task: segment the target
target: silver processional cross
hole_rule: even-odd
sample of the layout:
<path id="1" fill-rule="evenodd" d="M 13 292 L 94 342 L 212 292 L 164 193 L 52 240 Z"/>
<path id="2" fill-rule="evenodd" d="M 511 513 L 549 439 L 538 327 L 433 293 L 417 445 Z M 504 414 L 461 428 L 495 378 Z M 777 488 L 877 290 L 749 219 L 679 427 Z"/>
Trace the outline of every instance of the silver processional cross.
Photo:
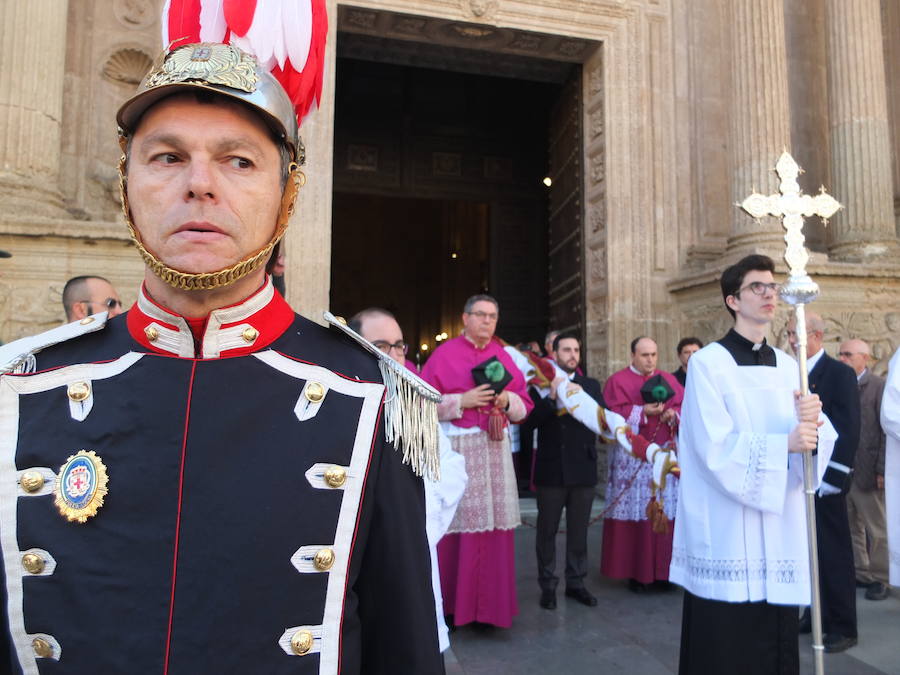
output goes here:
<path id="1" fill-rule="evenodd" d="M 784 257 L 789 269 L 789 278 L 780 290 L 780 297 L 795 308 L 796 329 L 798 346 L 797 351 L 802 396 L 808 394 L 808 377 L 806 359 L 807 337 L 804 305 L 816 300 L 820 288 L 809 276 L 806 271 L 809 254 L 804 245 L 803 223 L 806 217 L 819 216 L 827 225 L 827 219 L 843 207 L 822 187 L 816 196 L 803 194 L 797 181 L 801 169 L 786 150 L 777 161 L 775 170 L 780 179 L 779 193 L 767 196 L 755 192 L 746 198 L 740 206 L 757 220 L 766 215 L 780 217 L 785 230 L 786 251 Z M 807 533 L 811 589 L 811 617 L 815 674 L 824 675 L 824 649 L 822 637 L 821 610 L 814 496 L 815 488 L 812 453 L 803 453 L 804 488 L 806 499 Z"/>

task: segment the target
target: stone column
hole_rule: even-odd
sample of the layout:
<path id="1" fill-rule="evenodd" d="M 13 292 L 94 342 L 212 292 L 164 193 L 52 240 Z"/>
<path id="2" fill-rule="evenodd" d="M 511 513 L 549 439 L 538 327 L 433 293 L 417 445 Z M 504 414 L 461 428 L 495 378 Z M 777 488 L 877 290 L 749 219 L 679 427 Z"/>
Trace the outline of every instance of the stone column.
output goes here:
<path id="1" fill-rule="evenodd" d="M 58 189 L 58 182 L 68 0 L 31 0 L 21 2 L 13 1 L 0 3 L 0 210 L 6 215 L 61 217 L 66 216 Z"/>
<path id="2" fill-rule="evenodd" d="M 312 320 L 323 323 L 322 313 L 330 307 L 331 251 L 331 221 L 333 186 L 333 161 L 335 94 L 336 88 L 337 0 L 327 0 L 327 13 L 332 19 L 329 24 L 322 96 L 318 108 L 302 122 L 300 132 L 306 148 L 306 164 L 303 169 L 308 181 L 300 191 L 294 216 L 284 239 L 286 299 L 297 312 Z M 353 270 L 338 270 L 338 274 L 353 274 Z"/>
<path id="3" fill-rule="evenodd" d="M 766 194 L 775 193 L 779 184 L 772 170 L 780 154 L 790 146 L 790 126 L 783 0 L 733 0 L 731 24 L 732 64 L 731 102 L 732 162 L 732 203 L 740 203 L 755 189 Z M 765 217 L 759 223 L 737 208 L 733 208 L 732 233 L 728 243 L 729 250 L 756 248 L 783 248 L 783 229 L 779 219 Z"/>
<path id="4" fill-rule="evenodd" d="M 880 0 L 826 0 L 827 67 L 829 84 L 828 109 L 830 121 L 833 184 L 829 190 L 845 207 L 833 220 L 828 234 L 830 254 L 837 258 L 856 260 L 896 253 L 897 243 L 894 225 L 890 134 L 887 109 L 885 68 L 881 27 Z"/>
<path id="5" fill-rule="evenodd" d="M 894 213 L 896 224 L 896 231 L 900 236 L 900 2 L 882 2 L 882 24 L 884 48 L 885 68 L 888 99 L 888 109 L 892 140 L 894 207 Z"/>

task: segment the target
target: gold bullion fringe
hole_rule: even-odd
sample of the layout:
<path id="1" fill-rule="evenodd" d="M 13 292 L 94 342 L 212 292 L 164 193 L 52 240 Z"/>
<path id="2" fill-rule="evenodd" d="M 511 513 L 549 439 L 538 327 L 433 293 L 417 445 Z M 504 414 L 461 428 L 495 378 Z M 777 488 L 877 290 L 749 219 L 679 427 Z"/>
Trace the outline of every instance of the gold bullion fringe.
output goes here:
<path id="1" fill-rule="evenodd" d="M 417 475 L 426 476 L 434 481 L 440 480 L 440 455 L 438 427 L 437 402 L 431 398 L 423 396 L 414 383 L 399 372 L 406 367 L 390 359 L 379 359 L 379 366 L 386 389 L 384 414 L 386 441 L 393 443 L 402 452 L 403 462 L 409 464 Z"/>

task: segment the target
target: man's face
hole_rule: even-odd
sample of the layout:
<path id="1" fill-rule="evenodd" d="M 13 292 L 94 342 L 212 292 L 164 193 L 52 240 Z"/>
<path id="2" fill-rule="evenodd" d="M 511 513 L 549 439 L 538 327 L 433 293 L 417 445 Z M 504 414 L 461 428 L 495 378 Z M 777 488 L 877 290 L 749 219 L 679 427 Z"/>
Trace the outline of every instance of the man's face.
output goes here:
<path id="1" fill-rule="evenodd" d="M 214 272 L 228 267 L 265 246 L 273 234 L 282 194 L 279 151 L 261 120 L 240 105 L 200 104 L 192 96 L 176 96 L 158 103 L 145 114 L 132 140 L 128 171 L 128 194 L 133 221 L 146 247 L 167 265 L 181 271 L 193 273 Z"/>
<path id="2" fill-rule="evenodd" d="M 399 325 L 394 318 L 381 314 L 367 316 L 363 321 L 361 327 L 361 335 L 401 364 L 405 364 L 405 352 L 403 346 L 403 335 Z"/>
<path id="3" fill-rule="evenodd" d="M 843 342 L 840 346 L 838 356 L 841 361 L 853 368 L 858 376 L 866 369 L 869 358 L 868 348 L 866 344 L 859 340 L 854 339 Z"/>
<path id="4" fill-rule="evenodd" d="M 683 369 L 686 371 L 688 366 L 688 362 L 693 354 L 699 351 L 700 347 L 695 344 L 688 344 L 682 348 L 678 355 Z"/>
<path id="5" fill-rule="evenodd" d="M 774 317 L 777 304 L 777 289 L 773 286 L 774 282 L 773 274 L 769 271 L 751 270 L 745 275 L 739 291 L 735 294 L 727 297 L 729 305 L 742 320 L 751 323 L 762 325 L 770 323 Z M 752 291 L 752 286 L 763 284 L 761 295 Z"/>
<path id="6" fill-rule="evenodd" d="M 464 312 L 462 318 L 466 335 L 472 340 L 476 342 L 486 342 L 492 338 L 496 329 L 498 318 L 498 307 L 489 301 L 482 300 L 475 303 L 472 307 L 470 312 Z"/>
<path id="7" fill-rule="evenodd" d="M 575 372 L 580 362 L 580 348 L 578 340 L 574 338 L 565 338 L 558 341 L 557 349 L 553 354 L 554 359 L 557 363 L 565 372 L 570 373 Z"/>
<path id="8" fill-rule="evenodd" d="M 632 359 L 632 366 L 639 372 L 644 375 L 651 375 L 656 369 L 658 357 L 658 349 L 655 341 L 649 338 L 643 338 L 636 344 Z"/>
<path id="9" fill-rule="evenodd" d="M 806 327 L 806 358 L 813 356 L 822 348 L 822 344 L 825 340 L 825 334 L 821 331 L 813 330 L 807 322 Z M 797 336 L 797 321 L 792 317 L 788 322 L 785 332 L 787 335 L 788 341 L 794 354 L 799 354 L 800 342 Z"/>
<path id="10" fill-rule="evenodd" d="M 815 331 L 807 324 L 806 328 L 807 332 L 807 341 L 806 356 L 809 358 L 816 354 L 822 347 L 824 340 L 824 333 L 820 331 Z M 796 356 L 799 352 L 799 342 L 796 330 L 796 320 L 792 317 L 788 323 L 786 329 L 786 334 L 791 348 Z"/>
<path id="11" fill-rule="evenodd" d="M 118 295 L 113 286 L 107 281 L 95 278 L 86 279 L 82 291 L 72 305 L 72 319 L 78 319 L 107 310 L 110 318 L 119 315 L 122 311 L 122 306 Z"/>

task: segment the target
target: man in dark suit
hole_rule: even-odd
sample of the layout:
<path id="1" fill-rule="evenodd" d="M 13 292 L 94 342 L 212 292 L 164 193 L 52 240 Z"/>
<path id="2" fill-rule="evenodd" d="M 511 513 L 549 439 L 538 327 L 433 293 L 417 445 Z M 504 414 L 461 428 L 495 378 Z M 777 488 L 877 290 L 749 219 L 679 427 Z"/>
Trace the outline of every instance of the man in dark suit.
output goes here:
<path id="1" fill-rule="evenodd" d="M 705 345 L 699 338 L 693 337 L 681 338 L 676 349 L 680 364 L 679 368 L 671 373 L 678 381 L 682 387 L 686 387 L 686 380 L 688 364 L 690 357 Z"/>
<path id="2" fill-rule="evenodd" d="M 810 312 L 806 316 L 807 342 L 807 363 L 810 393 L 819 394 L 825 412 L 839 435 L 816 497 L 816 517 L 825 652 L 841 652 L 857 644 L 855 569 L 846 498 L 851 482 L 852 468 L 860 434 L 860 400 L 855 371 L 848 366 L 827 355 L 823 347 L 825 325 L 820 315 Z M 795 354 L 798 348 L 794 319 L 786 330 Z M 800 632 L 810 632 L 808 610 L 801 622 Z"/>
<path id="3" fill-rule="evenodd" d="M 536 540 L 539 584 L 542 590 L 540 605 L 546 609 L 556 609 L 556 587 L 560 578 L 556 575 L 556 540 L 562 509 L 566 507 L 566 595 L 588 606 L 595 606 L 598 600 L 585 588 L 584 581 L 587 571 L 587 528 L 597 480 L 597 439 L 594 433 L 567 414 L 559 415 L 554 393 L 565 376 L 603 406 L 602 388 L 598 380 L 577 374 L 580 357 L 580 341 L 572 334 L 560 334 L 554 340 L 551 355 L 565 374 L 555 379 L 547 396 L 543 398 L 533 387 L 529 393 L 536 404 L 530 419 L 539 432 L 534 477 L 537 493 L 538 514 Z"/>

